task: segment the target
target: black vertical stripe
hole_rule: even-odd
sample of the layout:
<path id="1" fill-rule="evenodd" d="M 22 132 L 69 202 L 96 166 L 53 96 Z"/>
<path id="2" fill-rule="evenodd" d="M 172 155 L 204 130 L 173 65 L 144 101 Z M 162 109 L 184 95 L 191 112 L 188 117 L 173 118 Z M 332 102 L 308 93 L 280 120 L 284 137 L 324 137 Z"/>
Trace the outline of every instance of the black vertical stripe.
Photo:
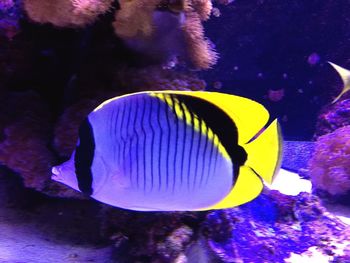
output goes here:
<path id="1" fill-rule="evenodd" d="M 125 143 L 124 131 L 126 130 L 124 126 L 125 118 L 125 114 L 126 106 L 124 101 L 123 105 L 123 109 L 121 113 L 121 124 L 119 132 L 120 130 L 121 145 L 119 153 L 119 164 L 123 164 L 124 163 L 124 159 Z"/>
<path id="2" fill-rule="evenodd" d="M 199 125 L 199 130 L 198 135 L 199 135 L 196 153 L 195 170 L 195 179 L 193 181 L 193 189 L 195 188 L 196 184 L 198 171 L 199 151 L 201 146 L 202 130 L 202 120 L 200 119 L 198 119 Z"/>
<path id="3" fill-rule="evenodd" d="M 194 124 L 194 116 L 192 112 L 190 111 L 189 110 L 190 115 L 190 119 L 191 123 L 190 127 L 191 131 L 190 147 L 189 156 L 188 166 L 187 173 L 187 182 L 188 190 L 190 187 L 191 169 L 192 162 L 190 161 L 192 157 L 193 144 L 195 131 Z"/>
<path id="4" fill-rule="evenodd" d="M 153 112 L 153 102 L 154 98 L 150 98 L 150 108 L 148 118 L 148 123 L 150 124 L 151 132 L 151 151 L 150 155 L 151 161 L 150 160 L 151 182 L 151 191 L 153 190 L 154 184 L 154 162 L 154 146 L 155 134 L 155 130 L 152 123 L 152 115 L 151 115 Z"/>
<path id="5" fill-rule="evenodd" d="M 161 176 L 161 167 L 162 157 L 161 159 L 162 154 L 160 153 L 162 153 L 161 149 L 162 145 L 162 139 L 163 133 L 162 126 L 160 122 L 161 115 L 160 108 L 161 107 L 160 102 L 161 104 L 160 99 L 157 99 L 157 120 L 159 128 L 159 139 L 158 156 L 158 178 L 159 182 L 158 189 L 159 191 L 161 188 L 162 183 Z"/>
<path id="6" fill-rule="evenodd" d="M 146 134 L 144 126 L 144 120 L 146 108 L 146 101 L 144 96 L 142 96 L 142 109 L 141 124 L 141 128 L 143 135 L 143 171 L 143 184 L 144 192 L 146 189 Z"/>
<path id="7" fill-rule="evenodd" d="M 129 138 L 129 158 L 128 156 L 129 162 L 129 166 L 130 182 L 132 182 L 133 172 L 132 152 L 132 146 L 134 138 L 133 133 L 134 133 L 135 125 L 135 114 L 132 115 L 134 116 L 130 116 L 129 120 L 128 130 Z M 132 111 L 135 111 L 133 104 L 130 104 L 130 115 Z"/>
<path id="8" fill-rule="evenodd" d="M 170 95 L 173 107 L 172 109 L 173 111 L 173 115 L 175 119 L 175 145 L 173 159 L 173 183 L 172 192 L 174 192 L 176 184 L 177 172 L 176 174 L 177 162 L 178 149 L 179 137 L 179 119 L 177 115 L 176 116 L 176 111 L 175 106 L 176 108 L 176 103 L 173 96 Z"/>
<path id="9" fill-rule="evenodd" d="M 168 106 L 165 109 L 165 113 L 167 125 L 167 129 L 168 129 L 166 133 L 167 135 L 167 147 L 166 152 L 167 150 L 166 159 L 166 189 L 168 189 L 169 185 L 169 169 L 170 165 L 169 160 L 170 140 L 171 136 L 171 130 L 169 118 L 169 110 L 170 110 Z"/>
<path id="10" fill-rule="evenodd" d="M 181 163 L 180 181 L 180 186 L 182 186 L 183 182 L 184 168 L 185 152 L 185 148 L 187 141 L 186 139 L 187 135 L 187 117 L 185 113 L 184 106 L 182 103 L 179 103 L 179 106 L 183 116 L 184 121 L 183 122 L 183 135 L 182 146 Z"/>
<path id="11" fill-rule="evenodd" d="M 138 114 L 137 113 L 138 109 L 137 98 L 135 103 L 133 103 L 134 112 L 133 121 L 133 142 L 136 141 L 136 145 L 138 140 L 137 127 L 137 118 Z M 130 152 L 130 160 L 132 160 L 132 153 L 134 152 L 135 154 L 135 162 L 131 162 L 131 166 L 134 167 L 136 161 L 136 167 L 138 167 L 138 158 L 137 160 L 138 153 L 138 149 L 137 145 L 134 151 L 131 151 Z M 138 178 L 138 168 L 132 170 L 136 171 L 135 172 L 136 178 Z M 130 173 L 130 181 L 133 182 L 133 175 L 134 174 Z"/>
<path id="12" fill-rule="evenodd" d="M 115 154 L 116 156 L 116 151 L 118 151 L 118 160 L 119 162 L 120 141 L 119 139 L 120 129 L 121 131 L 120 127 L 118 127 L 119 122 L 121 121 L 120 118 L 120 111 L 121 113 L 120 107 L 117 107 L 117 114 L 115 119 L 114 130 L 114 138 L 117 149 L 116 150 L 114 153 L 114 162 L 116 159 Z"/>
<path id="13" fill-rule="evenodd" d="M 128 103 L 126 123 L 125 126 L 125 146 L 123 152 L 123 161 L 124 159 L 123 166 L 125 172 L 126 170 L 127 165 L 126 160 L 126 150 L 129 148 L 130 151 L 130 143 L 129 128 L 130 124 L 131 110 L 131 103 Z"/>
<path id="14" fill-rule="evenodd" d="M 81 125 L 79 129 L 79 144 L 76 149 L 75 155 L 74 157 L 75 171 L 77 178 L 79 188 L 83 193 L 88 195 L 92 195 L 93 191 L 92 187 L 93 177 L 91 169 L 92 163 L 94 158 L 95 144 L 93 132 L 92 127 L 87 117 Z"/>
<path id="15" fill-rule="evenodd" d="M 216 136 L 218 144 L 215 148 L 215 155 L 214 160 L 215 158 L 214 165 L 214 170 L 213 175 L 216 176 L 217 163 L 219 155 L 219 147 L 218 147 L 221 143 L 216 135 L 215 135 L 214 139 Z"/>
<path id="16" fill-rule="evenodd" d="M 135 133 L 136 139 L 136 145 L 135 156 L 136 162 L 135 160 L 136 166 L 136 185 L 138 189 L 139 187 L 139 136 L 138 129 L 136 129 L 136 124 L 135 127 L 136 135 Z M 139 99 L 137 98 L 135 102 L 136 110 L 136 116 L 138 116 L 139 106 Z"/>
<path id="17" fill-rule="evenodd" d="M 210 176 L 211 175 L 211 171 L 213 159 L 213 153 L 215 145 L 214 144 L 214 140 L 210 141 L 210 148 L 209 159 L 209 163 L 207 175 L 205 184 L 207 184 Z M 215 135 L 213 133 L 213 139 Z M 209 130 L 209 127 L 208 128 Z"/>
<path id="18" fill-rule="evenodd" d="M 113 107 L 112 114 L 110 115 L 109 126 L 109 134 L 110 138 L 113 138 L 114 137 L 112 125 L 114 123 L 115 117 L 115 110 Z"/>
<path id="19" fill-rule="evenodd" d="M 115 113 L 116 109 L 114 108 L 113 107 L 112 114 L 110 116 L 109 127 L 108 125 L 109 129 L 109 139 L 110 137 L 112 141 L 113 141 L 115 137 L 114 131 L 114 127 L 113 127 L 115 124 Z M 113 146 L 112 148 L 113 156 L 113 160 L 115 160 L 116 144 L 117 143 L 113 143 L 112 146 Z"/>
<path id="20" fill-rule="evenodd" d="M 200 182 L 200 186 L 202 185 L 203 181 L 205 168 L 207 164 L 206 163 L 206 158 L 205 158 L 207 153 L 208 139 L 208 131 L 209 129 L 206 125 L 206 136 L 204 136 L 205 140 L 203 152 L 202 159 L 202 166 Z"/>

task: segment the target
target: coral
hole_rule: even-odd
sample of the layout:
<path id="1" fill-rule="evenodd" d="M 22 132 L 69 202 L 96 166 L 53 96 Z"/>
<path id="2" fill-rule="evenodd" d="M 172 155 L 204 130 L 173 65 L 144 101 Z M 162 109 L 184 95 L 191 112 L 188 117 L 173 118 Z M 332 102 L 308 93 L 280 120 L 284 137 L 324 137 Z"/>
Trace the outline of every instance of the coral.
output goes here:
<path id="1" fill-rule="evenodd" d="M 53 156 L 47 147 L 51 130 L 50 121 L 50 115 L 47 106 L 41 98 L 35 92 L 27 92 L 23 93 L 13 93 L 8 95 L 2 100 L 1 107 L 2 114 L 0 121 L 1 124 L 0 162 L 20 174 L 24 179 L 24 184 L 28 187 L 32 187 L 40 190 L 44 189 L 46 177 L 50 175 L 50 167 L 53 160 Z M 16 104 L 16 107 L 11 106 Z"/>
<path id="2" fill-rule="evenodd" d="M 161 0 L 120 0 L 120 9 L 115 14 L 115 21 L 113 24 L 115 31 L 117 35 L 123 38 L 130 38 L 138 36 L 147 37 L 151 35 L 153 31 L 153 18 L 152 16 L 158 4 L 160 4 Z"/>
<path id="3" fill-rule="evenodd" d="M 20 175 L 23 180 L 24 186 L 54 196 L 76 197 L 81 196 L 76 192 L 51 181 L 51 168 L 56 158 L 48 146 L 51 138 L 52 130 L 51 116 L 48 107 L 38 94 L 30 91 L 21 93 L 11 93 L 6 96 L 6 100 L 2 100 L 0 111 L 4 114 L 0 118 L 0 164 L 4 165 Z M 10 107 L 13 105 L 18 105 L 15 107 Z"/>
<path id="4" fill-rule="evenodd" d="M 0 2 L 0 40 L 2 36 L 4 36 L 9 40 L 13 40 L 14 37 L 18 34 L 20 30 L 19 25 L 19 19 L 21 18 L 21 14 L 20 5 L 18 0 L 4 0 Z"/>
<path id="5" fill-rule="evenodd" d="M 187 48 L 187 53 L 192 64 L 196 67 L 202 69 L 207 69 L 216 63 L 218 56 L 213 47 L 204 35 L 204 30 L 201 22 L 208 19 L 212 9 L 212 5 L 211 1 L 205 0 L 183 0 L 182 4 L 179 11 L 184 13 L 184 21 L 181 27 Z M 140 0 L 135 0 L 133 1 L 121 1 L 121 8 L 116 14 L 114 25 L 116 34 L 125 39 L 138 37 L 139 38 L 146 38 L 151 36 L 155 26 L 160 26 L 158 25 L 154 25 L 153 17 L 153 13 L 156 9 L 157 5 L 163 6 L 167 4 L 171 10 L 171 4 L 162 2 L 159 0 L 146 1 Z M 182 1 L 174 1 L 178 3 Z"/>
<path id="6" fill-rule="evenodd" d="M 210 43 L 209 40 L 205 39 L 204 35 L 204 31 L 203 27 L 201 23 L 201 18 L 200 14 L 196 12 L 191 10 L 191 7 L 185 14 L 186 19 L 182 27 L 184 31 L 185 39 L 187 46 L 187 50 L 192 62 L 196 67 L 205 69 L 209 68 L 217 62 L 218 56 L 213 47 Z"/>
<path id="7" fill-rule="evenodd" d="M 343 126 L 350 125 L 350 99 L 346 99 L 348 95 L 344 94 L 344 99 L 338 101 L 334 104 L 328 105 L 324 107 L 318 117 L 315 134 L 316 137 L 319 136 L 330 133 Z"/>
<path id="8" fill-rule="evenodd" d="M 302 193 L 297 196 L 286 196 L 275 191 L 266 192 L 266 191 L 256 199 L 249 203 L 236 208 L 219 211 L 213 211 L 208 214 L 203 225 L 203 231 L 207 241 L 208 246 L 222 262 L 288 262 L 288 260 L 293 254 L 301 255 L 311 248 L 316 247 L 324 257 L 328 257 L 332 259 L 340 256 L 344 256 L 344 244 L 350 244 L 347 240 L 350 236 L 350 230 L 335 218 L 327 213 L 320 203 L 319 199 L 307 193 Z M 334 253 L 336 247 L 341 248 L 342 251 Z M 330 255 L 329 251 L 334 251 Z"/>
<path id="9" fill-rule="evenodd" d="M 70 157 L 72 153 L 75 148 L 78 137 L 78 130 L 80 124 L 84 119 L 99 103 L 99 101 L 90 99 L 83 99 L 67 108 L 59 118 L 55 125 L 53 145 L 60 157 Z"/>
<path id="10" fill-rule="evenodd" d="M 104 206 L 100 215 L 102 222 L 102 236 L 107 236 L 114 242 L 117 253 L 116 261 L 121 262 L 173 262 L 180 261 L 184 257 L 183 252 L 193 239 L 195 229 L 192 224 L 197 224 L 204 218 L 198 213 L 183 213 L 179 212 L 173 213 L 138 213 L 120 210 Z"/>
<path id="11" fill-rule="evenodd" d="M 210 0 L 180 0 L 176 1 L 162 0 L 123 0 L 119 1 L 120 8 L 115 13 L 115 19 L 113 26 L 116 34 L 127 42 L 131 40 L 139 44 L 150 40 L 154 34 L 156 28 L 162 26 L 161 22 L 155 23 L 155 19 L 154 15 L 157 10 L 179 13 L 179 20 L 184 15 L 184 21 L 181 27 L 182 33 L 186 43 L 187 50 L 187 54 L 193 66 L 200 69 L 205 69 L 209 68 L 216 63 L 218 57 L 213 47 L 205 37 L 202 21 L 209 19 L 212 8 L 212 4 Z M 113 2 L 112 0 L 60 0 L 56 1 L 52 0 L 24 0 L 24 8 L 31 19 L 39 23 L 50 23 L 59 27 L 83 27 L 96 21 L 98 16 L 105 13 L 110 10 Z M 174 56 L 181 56 L 184 54 L 178 54 L 174 51 Z M 174 40 L 181 42 L 181 36 Z M 163 39 L 155 39 L 160 43 Z"/>
<path id="12" fill-rule="evenodd" d="M 346 126 L 341 128 L 340 128 L 329 134 L 321 136 L 317 139 L 314 155 L 309 162 L 309 172 L 314 188 L 323 190 L 332 195 L 343 195 L 349 193 L 350 189 L 350 126 Z"/>
<path id="13" fill-rule="evenodd" d="M 56 0 L 24 0 L 24 8 L 30 18 L 36 22 L 41 23 L 50 23 L 56 26 L 63 27 L 82 27 L 92 23 L 97 19 L 98 15 L 102 14 L 108 11 L 113 1 L 111 0 Z"/>
<path id="14" fill-rule="evenodd" d="M 350 232 L 349 228 L 327 212 L 321 204 L 319 198 L 308 193 L 301 193 L 297 196 L 289 196 L 281 194 L 277 191 L 265 189 L 261 195 L 250 203 L 231 209 L 200 212 L 150 213 L 131 212 L 118 209 L 114 209 L 104 205 L 100 215 L 102 223 L 101 234 L 110 238 L 115 245 L 117 257 L 114 259 L 119 262 L 261 262 L 287 262 L 291 257 L 302 256 L 311 250 L 315 249 L 330 261 L 349 257 L 350 237 Z M 203 253 L 210 257 L 211 261 L 200 261 Z"/>

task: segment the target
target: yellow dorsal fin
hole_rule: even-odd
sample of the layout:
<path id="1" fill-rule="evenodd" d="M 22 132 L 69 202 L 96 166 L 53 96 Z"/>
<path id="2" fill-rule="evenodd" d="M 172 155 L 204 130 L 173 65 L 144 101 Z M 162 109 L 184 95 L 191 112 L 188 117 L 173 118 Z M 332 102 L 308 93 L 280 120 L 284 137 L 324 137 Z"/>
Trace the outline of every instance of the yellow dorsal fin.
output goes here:
<path id="1" fill-rule="evenodd" d="M 331 62 L 328 62 L 337 72 L 341 78 L 344 86 L 341 92 L 332 102 L 333 103 L 334 103 L 340 99 L 344 94 L 350 90 L 350 71 Z"/>
<path id="2" fill-rule="evenodd" d="M 249 143 L 243 146 L 248 154 L 248 158 L 245 164 L 250 167 L 266 181 L 266 182 L 271 183 L 276 172 L 279 169 L 282 155 L 282 138 L 279 126 L 276 118 L 256 139 Z"/>
<path id="3" fill-rule="evenodd" d="M 218 203 L 210 207 L 201 209 L 200 210 L 222 209 L 229 208 L 243 204 L 248 202 L 252 200 L 258 196 L 261 192 L 263 188 L 263 184 L 260 178 L 254 173 L 250 167 L 246 166 L 241 166 L 239 176 L 233 188 L 229 194 L 222 200 Z"/>
<path id="4" fill-rule="evenodd" d="M 269 114 L 267 110 L 260 104 L 252 100 L 238 96 L 227 94 L 214 92 L 184 91 L 160 91 L 166 93 L 187 95 L 203 99 L 215 105 L 224 111 L 234 122 L 239 132 L 238 144 L 241 145 L 245 144 L 265 126 L 269 119 Z"/>

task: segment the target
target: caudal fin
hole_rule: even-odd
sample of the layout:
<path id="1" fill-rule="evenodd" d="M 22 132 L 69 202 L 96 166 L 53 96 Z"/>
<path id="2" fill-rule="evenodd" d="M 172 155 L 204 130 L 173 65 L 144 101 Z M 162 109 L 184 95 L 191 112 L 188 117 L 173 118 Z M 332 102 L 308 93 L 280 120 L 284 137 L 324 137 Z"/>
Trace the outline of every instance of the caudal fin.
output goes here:
<path id="1" fill-rule="evenodd" d="M 341 92 L 332 102 L 332 104 L 338 101 L 344 94 L 350 90 L 350 71 L 337 65 L 333 63 L 328 61 L 328 62 L 337 72 L 341 78 L 344 86 Z"/>
<path id="2" fill-rule="evenodd" d="M 263 132 L 252 141 L 243 146 L 247 152 L 248 158 L 245 165 L 250 167 L 255 172 L 268 183 L 271 183 L 275 174 L 277 173 L 279 169 L 281 164 L 282 154 L 282 146 L 283 142 L 281 133 L 279 125 L 276 118 Z"/>

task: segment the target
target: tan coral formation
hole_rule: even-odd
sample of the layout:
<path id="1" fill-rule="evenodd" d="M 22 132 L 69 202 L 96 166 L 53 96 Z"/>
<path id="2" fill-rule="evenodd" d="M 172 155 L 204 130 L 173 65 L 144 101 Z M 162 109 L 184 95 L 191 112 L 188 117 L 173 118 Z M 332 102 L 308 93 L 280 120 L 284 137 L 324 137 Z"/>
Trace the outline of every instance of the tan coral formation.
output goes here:
<path id="1" fill-rule="evenodd" d="M 309 170 L 311 179 L 314 187 L 325 191 L 332 195 L 342 195 L 350 193 L 350 126 L 345 126 L 329 134 L 321 136 L 317 140 L 314 154 L 312 158 L 309 162 Z"/>
<path id="2" fill-rule="evenodd" d="M 202 22 L 208 19 L 212 10 L 212 4 L 211 0 L 119 0 L 120 9 L 115 12 L 115 19 L 113 26 L 116 34 L 123 39 L 127 40 L 130 39 L 136 40 L 151 37 L 154 32 L 155 27 L 153 14 L 157 10 L 166 10 L 172 13 L 176 13 L 183 15 L 185 19 L 181 28 L 185 39 L 187 50 L 187 55 L 195 68 L 202 69 L 207 69 L 213 66 L 217 62 L 218 56 L 208 39 L 205 38 Z M 50 23 L 56 26 L 63 27 L 83 27 L 94 22 L 100 14 L 103 14 L 110 10 L 113 2 L 112 0 L 24 0 L 24 8 L 31 19 L 40 23 Z"/>
<path id="3" fill-rule="evenodd" d="M 113 24 L 116 34 L 122 38 L 130 38 L 139 36 L 144 37 L 150 36 L 153 32 L 153 28 L 152 15 L 156 8 L 158 4 L 160 4 L 161 0 L 120 0 L 120 9 L 115 14 L 115 21 Z"/>
<path id="4" fill-rule="evenodd" d="M 102 14 L 108 11 L 111 7 L 113 0 L 100 0 L 96 1 L 92 0 L 24 0 L 24 8 L 30 18 L 36 22 L 41 23 L 50 23 L 56 26 L 61 27 L 82 27 L 92 23 L 97 19 L 98 15 Z"/>

